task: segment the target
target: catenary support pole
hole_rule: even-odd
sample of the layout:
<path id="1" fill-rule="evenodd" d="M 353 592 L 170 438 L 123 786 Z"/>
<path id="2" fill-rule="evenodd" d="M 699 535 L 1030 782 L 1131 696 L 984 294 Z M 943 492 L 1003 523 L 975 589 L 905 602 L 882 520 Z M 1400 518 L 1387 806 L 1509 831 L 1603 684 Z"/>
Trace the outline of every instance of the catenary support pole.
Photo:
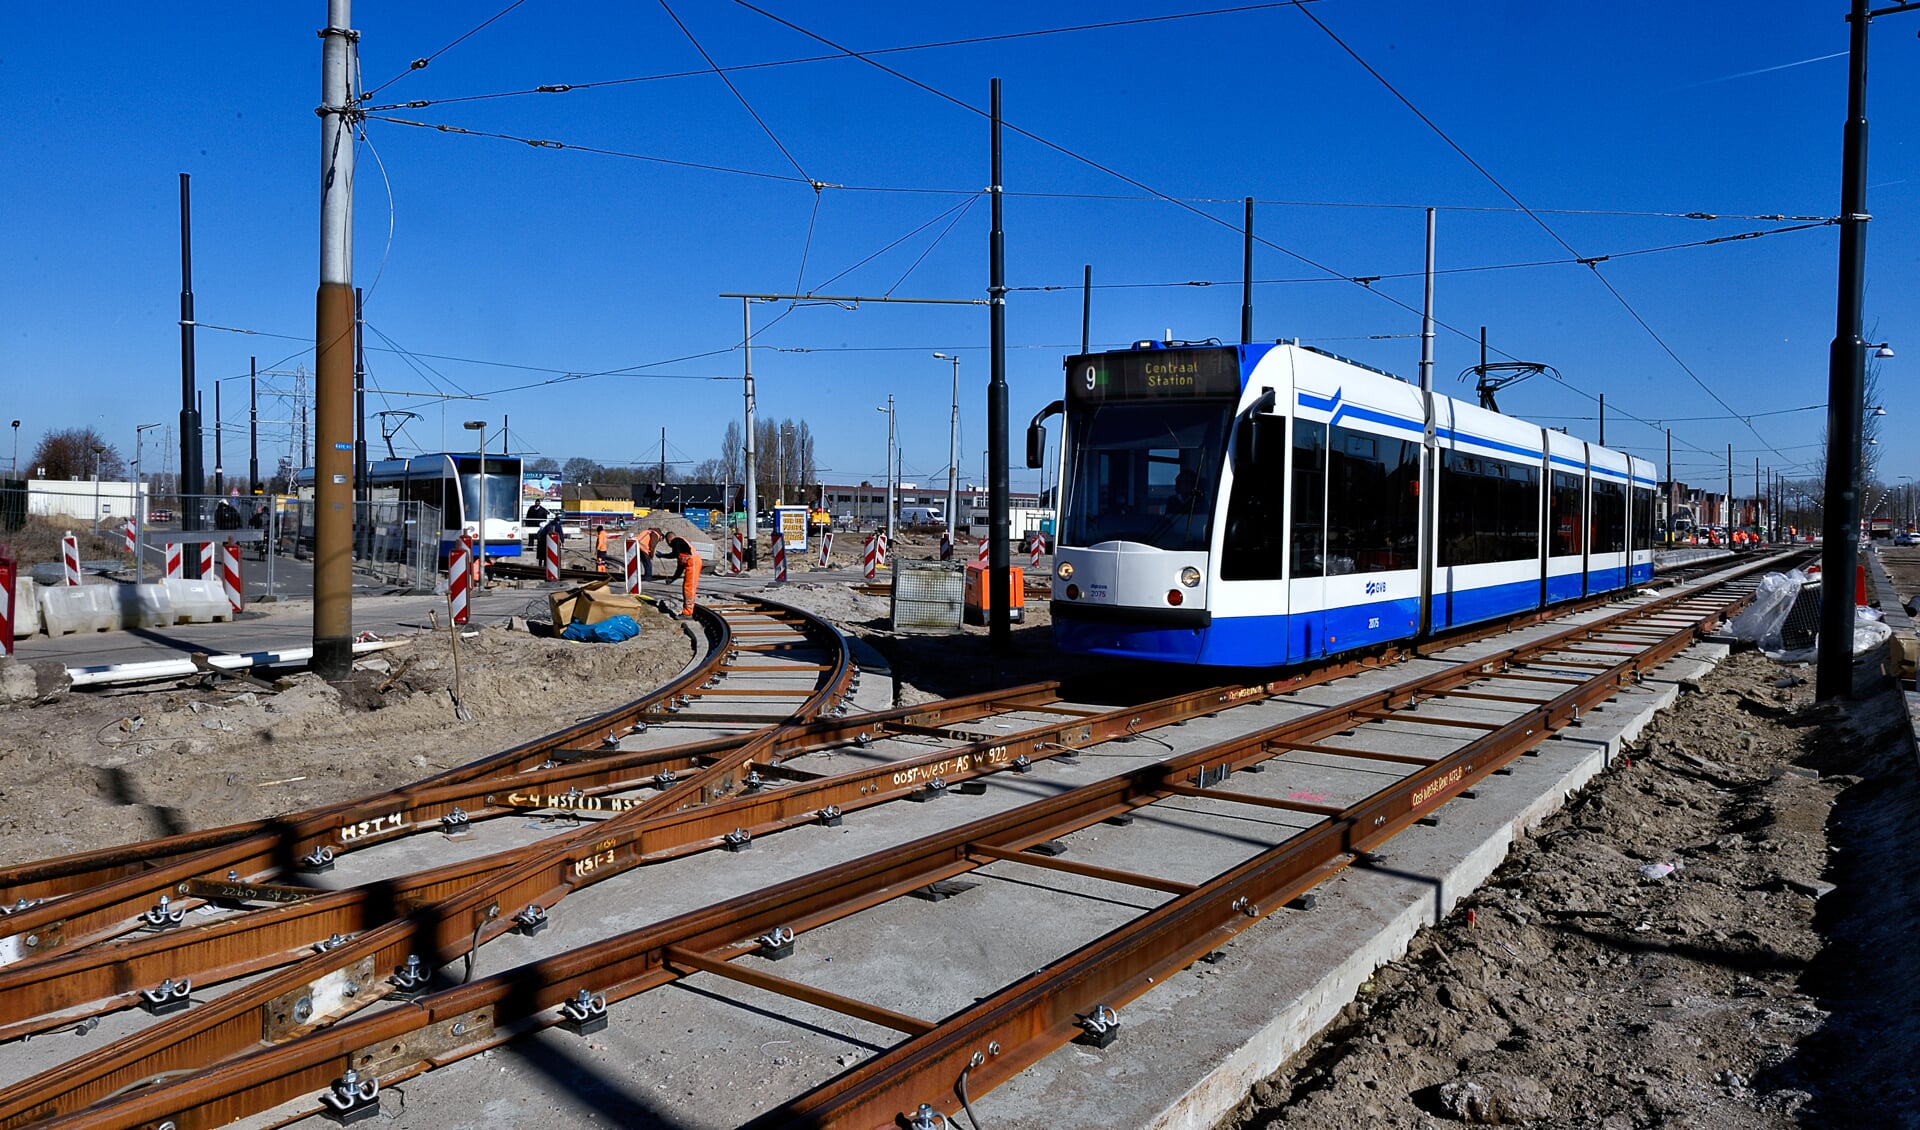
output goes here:
<path id="1" fill-rule="evenodd" d="M 1252 299 L 1252 281 L 1254 246 L 1253 224 L 1254 220 L 1254 201 L 1252 197 L 1245 197 L 1244 202 L 1243 260 L 1243 296 L 1241 324 L 1241 344 L 1250 344 L 1252 340 L 1253 304 Z"/>
<path id="2" fill-rule="evenodd" d="M 1600 393 L 1598 399 L 1598 443 L 1602 446 L 1606 444 L 1605 428 L 1606 424 L 1605 407 L 1605 393 Z"/>
<path id="3" fill-rule="evenodd" d="M 1852 696 L 1852 641 L 1855 619 L 1853 594 L 1859 534 L 1862 421 L 1865 378 L 1862 318 L 1867 211 L 1866 184 L 1868 131 L 1865 113 L 1869 11 L 1867 0 L 1854 0 L 1851 6 L 1848 81 L 1848 111 L 1843 133 L 1843 159 L 1835 339 L 1830 343 L 1826 465 L 1822 523 L 1823 539 L 1819 647 L 1816 669 L 1816 698 L 1823 701 Z"/>
<path id="4" fill-rule="evenodd" d="M 1001 87 L 999 78 L 993 78 L 990 86 L 991 180 L 990 284 L 989 289 L 991 374 L 988 395 L 989 490 L 989 557 L 990 645 L 996 650 L 1004 650 L 1011 645 L 1010 610 L 1010 551 L 1008 401 L 1006 370 L 1005 287 L 1001 129 Z"/>
<path id="5" fill-rule="evenodd" d="M 314 576 L 313 668 L 323 679 L 338 680 L 351 674 L 352 656 L 351 558 L 352 551 L 354 295 L 352 283 L 352 210 L 354 151 L 351 76 L 356 34 L 351 28 L 351 0 L 328 0 L 328 25 L 323 31 L 323 91 L 320 112 L 322 127 L 320 173 L 321 204 L 319 285 L 316 302 L 316 441 L 314 456 Z"/>
<path id="6" fill-rule="evenodd" d="M 216 498 L 224 498 L 226 493 L 224 475 L 223 438 L 224 425 L 223 421 L 221 380 L 217 379 L 212 382 L 215 389 L 215 461 L 213 487 L 213 493 Z"/>
<path id="7" fill-rule="evenodd" d="M 743 476 L 745 499 L 745 567 L 750 569 L 755 566 L 757 558 L 757 468 L 755 464 L 755 402 L 754 379 L 751 367 L 751 336 L 750 299 L 743 296 L 743 363 L 745 427 Z"/>
<path id="8" fill-rule="evenodd" d="M 250 450 L 249 459 L 249 493 L 258 492 L 261 487 L 259 472 L 258 438 L 257 375 L 257 357 L 250 357 L 249 392 L 250 390 L 249 427 Z"/>
<path id="9" fill-rule="evenodd" d="M 1421 583 L 1418 630 L 1424 635 L 1431 629 L 1433 563 L 1437 549 L 1433 518 L 1436 493 L 1433 488 L 1437 473 L 1436 427 L 1433 392 L 1434 339 L 1434 285 L 1436 258 L 1437 209 L 1426 209 L 1426 247 L 1424 281 L 1424 296 L 1419 373 L 1423 412 L 1423 447 L 1420 468 L 1420 490 L 1419 551 Z"/>
<path id="10" fill-rule="evenodd" d="M 195 357 L 195 319 L 191 280 L 191 215 L 189 174 L 180 173 L 180 217 L 182 285 L 180 306 L 182 393 L 180 420 L 181 461 L 178 495 L 198 496 L 205 491 L 200 413 L 196 390 Z M 197 497 L 190 501 L 183 497 L 179 509 L 182 530 L 197 530 L 203 528 Z M 198 577 L 198 559 L 195 555 L 186 564 L 186 576 Z"/>
<path id="11" fill-rule="evenodd" d="M 1081 351 L 1083 355 L 1090 351 L 1090 319 L 1091 297 L 1091 264 L 1086 264 L 1083 268 L 1083 309 Z"/>

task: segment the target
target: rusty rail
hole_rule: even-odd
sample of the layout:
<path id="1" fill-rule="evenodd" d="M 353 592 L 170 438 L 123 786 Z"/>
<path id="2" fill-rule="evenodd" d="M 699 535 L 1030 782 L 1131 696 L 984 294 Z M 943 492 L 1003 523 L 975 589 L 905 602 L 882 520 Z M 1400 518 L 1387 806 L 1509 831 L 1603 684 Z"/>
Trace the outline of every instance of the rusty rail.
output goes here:
<path id="1" fill-rule="evenodd" d="M 1316 742 L 1370 717 L 1493 677 L 1504 667 L 1562 653 L 1574 638 L 1624 634 L 1605 625 L 1580 627 L 1271 727 L 1251 736 L 1181 757 L 874 858 L 786 884 L 496 978 L 426 998 L 423 1010 L 400 1010 L 359 1017 L 296 1038 L 279 1048 L 209 1069 L 207 1058 L 190 1065 L 166 1049 L 182 1046 L 163 1037 L 124 1041 L 89 1058 L 89 1070 L 48 1072 L 0 1095 L 0 1123 L 8 1125 L 80 1107 L 111 1092 L 179 1070 L 208 1069 L 194 1085 L 164 1083 L 88 1114 L 108 1118 L 102 1125 L 131 1125 L 147 1117 L 185 1117 L 180 1126 L 205 1124 L 327 1084 L 355 1051 L 448 1019 L 487 1010 L 488 1039 L 427 1058 L 440 1063 L 528 1028 L 554 1022 L 542 1011 L 594 984 L 612 1001 L 739 952 L 742 939 L 777 926 L 805 929 L 1133 807 L 1192 792 L 1182 777 L 1193 770 L 1230 769 Z M 1408 791 L 1428 790 L 1420 804 L 1434 804 L 1492 769 L 1491 751 L 1465 770 L 1453 759 L 1415 768 Z M 1540 727 L 1563 724 L 1582 694 L 1603 696 L 1640 667 L 1624 658 L 1589 675 L 1587 690 L 1566 692 L 1534 711 Z M 414 937 L 451 922 L 456 939 L 473 919 L 446 912 L 373 952 L 359 951 L 379 969 L 418 949 Z M 1668 638 L 1677 650 L 1720 611 L 1679 618 Z M 1655 620 L 1688 597 L 1683 594 L 1620 615 Z M 256 1015 L 250 1032 L 226 1043 L 231 1050 L 257 1045 L 261 1028 Z M 1510 725 L 1476 741 L 1513 740 Z M 193 1026 L 203 1046 L 214 1035 L 203 1023 Z M 394 1065 L 398 1077 L 414 1073 L 420 1065 Z M 216 1001 L 202 1015 L 223 1011 Z"/>

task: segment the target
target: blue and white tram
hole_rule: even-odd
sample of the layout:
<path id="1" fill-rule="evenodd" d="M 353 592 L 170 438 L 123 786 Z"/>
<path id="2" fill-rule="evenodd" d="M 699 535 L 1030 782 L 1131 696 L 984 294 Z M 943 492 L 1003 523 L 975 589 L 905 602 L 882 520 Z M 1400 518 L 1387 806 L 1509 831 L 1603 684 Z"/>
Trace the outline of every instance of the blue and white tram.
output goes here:
<path id="1" fill-rule="evenodd" d="M 371 502 L 420 502 L 436 509 L 442 518 L 438 536 L 440 560 L 444 561 L 463 533 L 474 537 L 489 558 L 521 556 L 522 460 L 516 456 L 488 454 L 483 462 L 477 452 L 428 454 L 370 462 L 368 469 L 368 496 Z M 313 498 L 313 468 L 304 468 L 295 475 L 296 492 L 304 501 Z M 484 522 L 479 510 L 484 493 Z"/>
<path id="2" fill-rule="evenodd" d="M 1296 663 L 1626 587 L 1652 578 L 1654 471 L 1651 463 L 1443 396 L 1432 396 L 1432 441 L 1426 445 L 1428 407 L 1420 389 L 1399 378 L 1298 344 L 1232 346 L 1145 343 L 1126 350 L 1068 358 L 1066 398 L 1041 414 L 1029 431 L 1029 466 L 1044 447 L 1043 419 L 1065 413 L 1052 613 L 1056 645 L 1067 651 L 1196 664 L 1267 666 Z"/>

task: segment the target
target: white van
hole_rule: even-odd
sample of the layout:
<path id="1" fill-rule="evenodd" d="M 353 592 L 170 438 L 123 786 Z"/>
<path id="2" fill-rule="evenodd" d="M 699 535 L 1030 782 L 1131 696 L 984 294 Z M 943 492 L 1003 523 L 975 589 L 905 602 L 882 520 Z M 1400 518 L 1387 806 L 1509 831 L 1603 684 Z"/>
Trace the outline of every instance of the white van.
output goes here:
<path id="1" fill-rule="evenodd" d="M 945 521 L 942 510 L 936 507 L 918 506 L 907 506 L 899 508 L 899 523 L 908 526 L 945 526 Z"/>

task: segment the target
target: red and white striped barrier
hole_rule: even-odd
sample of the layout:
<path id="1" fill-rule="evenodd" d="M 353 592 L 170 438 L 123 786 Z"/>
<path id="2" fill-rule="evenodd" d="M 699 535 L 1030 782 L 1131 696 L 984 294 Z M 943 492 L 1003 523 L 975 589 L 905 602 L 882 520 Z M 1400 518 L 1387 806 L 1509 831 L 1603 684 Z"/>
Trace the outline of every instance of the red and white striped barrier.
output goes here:
<path id="1" fill-rule="evenodd" d="M 164 576 L 168 579 L 184 579 L 184 556 L 181 543 L 169 542 L 166 545 Z"/>
<path id="2" fill-rule="evenodd" d="M 468 535 L 463 535 L 449 552 L 448 573 L 448 597 L 451 622 L 455 624 L 466 624 L 469 620 L 469 579 L 471 540 Z"/>
<path id="3" fill-rule="evenodd" d="M 863 555 L 863 571 L 866 579 L 872 581 L 875 577 L 881 554 L 880 544 L 884 538 L 877 532 L 866 539 Z"/>
<path id="4" fill-rule="evenodd" d="M 123 524 L 124 540 L 127 552 L 131 556 L 137 553 L 137 547 L 136 525 L 133 519 L 129 519 Z"/>
<path id="5" fill-rule="evenodd" d="M 891 543 L 888 536 L 884 530 L 876 533 L 878 543 L 878 558 L 881 565 L 887 565 L 890 560 Z"/>
<path id="6" fill-rule="evenodd" d="M 82 582 L 77 537 L 69 531 L 62 540 L 64 584 L 68 586 L 79 586 Z"/>
<path id="7" fill-rule="evenodd" d="M 15 594 L 17 586 L 16 563 L 8 556 L 0 552 L 0 656 L 11 656 L 14 652 L 14 634 Z"/>
<path id="8" fill-rule="evenodd" d="M 737 525 L 732 527 L 727 556 L 727 564 L 729 573 L 736 576 L 744 571 L 745 548 L 745 536 L 743 530 Z"/>
<path id="9" fill-rule="evenodd" d="M 230 539 L 220 547 L 220 567 L 219 576 L 231 609 L 237 615 L 244 607 L 244 591 L 239 545 Z"/>
<path id="10" fill-rule="evenodd" d="M 939 559 L 943 561 L 950 560 L 953 552 L 953 541 L 951 532 L 943 531 L 939 545 Z"/>
<path id="11" fill-rule="evenodd" d="M 217 544 L 213 542 L 204 542 L 200 544 L 199 553 L 200 566 L 199 575 L 202 580 L 213 580 L 218 578 L 218 568 L 217 564 L 218 548 Z"/>
<path id="12" fill-rule="evenodd" d="M 637 537 L 628 536 L 625 540 L 624 566 L 626 589 L 627 594 L 641 593 L 642 567 L 641 554 Z"/>
<path id="13" fill-rule="evenodd" d="M 985 563 L 989 560 L 989 548 L 988 539 L 984 537 L 980 539 L 976 556 L 976 561 Z"/>
<path id="14" fill-rule="evenodd" d="M 1035 533 L 1030 539 L 1031 569 L 1036 572 L 1040 569 L 1045 544 L 1044 536 Z"/>
<path id="15" fill-rule="evenodd" d="M 818 564 L 823 568 L 830 566 L 831 559 L 832 533 L 830 529 L 821 535 Z"/>
<path id="16" fill-rule="evenodd" d="M 776 582 L 784 582 L 788 580 L 788 571 L 785 536 L 781 531 L 775 531 L 771 537 L 774 575 L 772 579 Z"/>
<path id="17" fill-rule="evenodd" d="M 560 528 L 557 522 L 548 526 L 544 532 L 543 539 L 545 578 L 548 582 L 558 582 L 561 578 L 561 543 Z"/>

